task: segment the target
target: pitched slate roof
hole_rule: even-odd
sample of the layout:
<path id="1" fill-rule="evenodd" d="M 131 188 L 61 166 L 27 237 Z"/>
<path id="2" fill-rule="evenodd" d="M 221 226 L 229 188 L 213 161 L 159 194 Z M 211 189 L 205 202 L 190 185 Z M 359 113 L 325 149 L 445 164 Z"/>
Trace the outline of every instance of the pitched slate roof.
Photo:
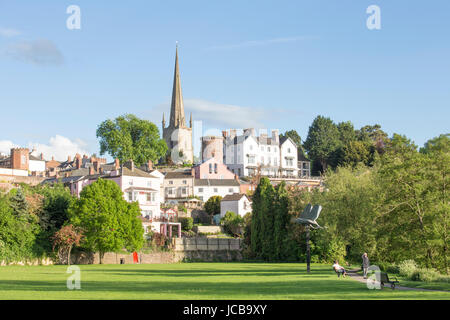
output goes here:
<path id="1" fill-rule="evenodd" d="M 42 159 L 37 157 L 30 154 L 29 156 L 29 160 L 36 161 L 46 161 Z"/>
<path id="2" fill-rule="evenodd" d="M 242 197 L 246 197 L 248 201 L 248 197 L 244 194 L 234 193 L 235 194 L 227 195 L 220 201 L 238 201 L 242 199 Z"/>
<path id="3" fill-rule="evenodd" d="M 167 172 L 165 176 L 165 179 L 183 179 L 192 178 L 192 175 L 190 170 L 188 171 L 175 171 Z"/>
<path id="4" fill-rule="evenodd" d="M 127 176 L 143 177 L 152 178 L 158 178 L 144 171 L 137 168 L 133 168 L 135 169 L 133 171 L 128 168 L 124 166 L 123 165 L 122 171 L 122 175 Z"/>

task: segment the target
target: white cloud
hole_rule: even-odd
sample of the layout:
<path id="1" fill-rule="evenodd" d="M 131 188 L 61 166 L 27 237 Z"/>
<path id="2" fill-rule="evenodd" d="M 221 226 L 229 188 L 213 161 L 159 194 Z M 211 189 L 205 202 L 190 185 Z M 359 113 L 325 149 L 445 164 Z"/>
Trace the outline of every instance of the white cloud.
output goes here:
<path id="1" fill-rule="evenodd" d="M 7 46 L 4 50 L 5 55 L 17 60 L 38 65 L 61 65 L 64 61 L 64 57 L 60 51 L 52 41 L 45 39 L 41 39 L 33 41 L 24 41 L 11 44 Z"/>
<path id="2" fill-rule="evenodd" d="M 44 159 L 49 160 L 53 157 L 57 160 L 62 161 L 66 160 L 69 155 L 73 158 L 76 153 L 83 155 L 88 153 L 86 150 L 86 143 L 79 139 L 71 140 L 70 139 L 60 135 L 55 136 L 50 138 L 49 142 L 47 143 L 29 142 L 27 147 L 31 150 L 35 147 L 37 154 L 43 153 Z M 11 148 L 20 146 L 10 141 L 5 140 L 0 142 L 0 152 L 5 154 L 9 154 Z"/>
<path id="3" fill-rule="evenodd" d="M 189 112 L 193 113 L 194 120 L 201 120 L 204 122 L 203 126 L 227 129 L 232 128 L 238 128 L 242 129 L 247 128 L 264 128 L 263 120 L 269 116 L 265 110 L 261 108 L 218 103 L 200 99 L 187 99 L 184 101 L 186 112 L 186 118 L 189 119 Z"/>
<path id="4" fill-rule="evenodd" d="M 247 41 L 235 44 L 223 45 L 209 47 L 208 49 L 212 50 L 225 49 L 241 48 L 245 47 L 264 46 L 279 43 L 285 43 L 294 42 L 312 39 L 314 39 L 317 37 L 309 36 L 297 36 L 293 37 L 286 37 L 269 39 L 261 40 L 255 40 Z"/>
<path id="5" fill-rule="evenodd" d="M 189 125 L 189 121 L 190 113 L 192 112 L 194 121 L 203 121 L 202 127 L 213 128 L 217 128 L 218 130 L 236 128 L 264 128 L 263 120 L 270 119 L 270 114 L 262 108 L 218 103 L 201 99 L 184 99 L 186 125 Z M 167 125 L 170 119 L 170 103 L 163 103 L 142 114 L 142 117 L 146 118 L 153 122 L 159 126 L 161 123 L 163 113 L 164 113 Z"/>
<path id="6" fill-rule="evenodd" d="M 10 28 L 6 28 L 0 27 L 0 36 L 7 37 L 13 37 L 17 36 L 21 34 L 21 32 L 15 29 Z"/>
<path id="7" fill-rule="evenodd" d="M 11 141 L 7 140 L 0 140 L 0 154 L 4 154 L 5 155 L 10 153 L 11 148 L 15 148 L 19 146 L 15 144 Z"/>

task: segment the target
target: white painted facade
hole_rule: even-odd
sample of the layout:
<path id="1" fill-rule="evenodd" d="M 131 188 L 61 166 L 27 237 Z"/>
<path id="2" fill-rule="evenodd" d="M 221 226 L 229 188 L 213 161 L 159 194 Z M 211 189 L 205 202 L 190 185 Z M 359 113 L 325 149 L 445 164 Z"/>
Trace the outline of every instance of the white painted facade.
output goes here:
<path id="1" fill-rule="evenodd" d="M 26 170 L 13 169 L 5 168 L 0 168 L 0 175 L 11 176 L 28 176 L 28 171 Z"/>
<path id="2" fill-rule="evenodd" d="M 210 197 L 215 196 L 219 196 L 224 197 L 227 195 L 229 195 L 240 192 L 240 187 L 235 185 L 224 186 L 206 185 L 197 185 L 194 181 L 194 196 L 198 196 L 199 197 L 201 201 L 206 202 Z"/>
<path id="3" fill-rule="evenodd" d="M 280 147 L 281 159 L 281 175 L 291 177 L 298 177 L 298 164 L 297 147 L 292 140 L 288 138 L 283 143 Z"/>
<path id="4" fill-rule="evenodd" d="M 231 131 L 229 136 L 224 139 L 224 162 L 228 167 L 232 171 L 240 177 L 245 176 L 251 176 L 255 174 L 259 166 L 261 170 L 261 175 L 273 177 L 286 176 L 291 176 L 298 177 L 297 145 L 290 139 L 285 139 L 281 145 L 280 143 L 277 130 L 272 131 L 271 136 L 263 135 L 256 137 L 253 129 L 246 129 L 242 135 L 235 135 L 235 130 Z"/>
<path id="5" fill-rule="evenodd" d="M 103 179 L 111 180 L 117 183 L 121 189 L 125 200 L 129 202 L 137 201 L 141 210 L 142 217 L 147 217 L 151 219 L 160 218 L 160 205 L 162 200 L 161 191 L 161 180 L 158 176 L 152 177 L 154 176 L 143 177 L 123 175 L 119 175 L 120 171 L 116 170 L 111 172 L 109 176 L 102 176 Z M 70 185 L 71 193 L 79 197 L 83 188 L 95 182 L 99 178 L 91 178 L 87 176 L 72 182 Z"/>
<path id="6" fill-rule="evenodd" d="M 30 158 L 29 163 L 29 171 L 32 172 L 45 172 L 46 170 L 46 165 L 45 160 L 31 160 Z"/>
<path id="7" fill-rule="evenodd" d="M 147 177 L 141 177 L 121 175 L 121 181 L 122 189 L 125 199 L 129 202 L 137 201 L 140 207 L 142 216 L 151 219 L 158 218 L 160 217 L 161 189 L 161 183 L 160 178 L 156 177 L 151 178 Z"/>
<path id="8" fill-rule="evenodd" d="M 230 200 L 226 201 L 222 199 L 221 204 L 220 218 L 224 217 L 227 211 L 231 211 L 243 217 L 248 213 L 253 211 L 252 210 L 251 203 L 247 197 L 248 196 L 242 195 L 242 197 L 238 200 Z"/>

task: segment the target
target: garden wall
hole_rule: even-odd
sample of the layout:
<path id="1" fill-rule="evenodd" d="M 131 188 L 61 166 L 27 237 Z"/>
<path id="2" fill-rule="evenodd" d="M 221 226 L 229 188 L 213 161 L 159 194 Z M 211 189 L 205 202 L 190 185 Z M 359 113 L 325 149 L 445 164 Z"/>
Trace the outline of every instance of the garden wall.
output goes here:
<path id="1" fill-rule="evenodd" d="M 186 261 L 203 261 L 207 262 L 216 261 L 238 261 L 242 260 L 241 248 L 242 240 L 238 239 L 208 238 L 174 238 L 172 244 L 174 249 L 170 252 L 142 253 L 139 254 L 139 262 L 145 264 L 151 264 L 174 263 Z M 71 264 L 99 264 L 99 253 L 76 253 L 71 255 Z M 105 253 L 102 264 L 120 264 L 122 259 L 125 264 L 133 264 L 133 254 Z"/>
<path id="2" fill-rule="evenodd" d="M 174 249 L 168 252 L 142 253 L 139 254 L 139 261 L 143 264 L 159 264 L 183 262 L 195 261 L 200 262 L 213 262 L 242 261 L 242 256 L 241 251 L 242 239 L 206 238 L 173 238 L 172 244 Z M 96 264 L 100 264 L 99 253 L 76 252 L 71 254 L 71 264 L 75 265 Z M 122 259 L 123 264 L 133 264 L 133 255 L 126 253 L 113 253 L 109 252 L 104 254 L 102 264 L 120 264 Z M 53 264 L 52 259 L 37 259 L 27 262 L 22 262 L 10 263 L 16 265 L 48 265 Z M 3 261 L 0 265 L 7 265 Z"/>

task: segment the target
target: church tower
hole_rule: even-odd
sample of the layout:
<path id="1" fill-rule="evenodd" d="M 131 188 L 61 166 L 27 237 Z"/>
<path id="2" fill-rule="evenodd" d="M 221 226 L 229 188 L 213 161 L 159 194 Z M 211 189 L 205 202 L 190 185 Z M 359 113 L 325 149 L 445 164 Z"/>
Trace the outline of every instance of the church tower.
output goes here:
<path id="1" fill-rule="evenodd" d="M 163 115 L 162 125 L 163 129 L 163 137 L 168 147 L 168 154 L 173 162 L 176 164 L 180 164 L 189 162 L 193 163 L 192 127 L 192 114 L 190 121 L 190 127 L 186 126 L 183 100 L 182 93 L 178 57 L 178 45 L 176 51 L 174 76 L 169 126 L 166 129 L 164 114 Z"/>

